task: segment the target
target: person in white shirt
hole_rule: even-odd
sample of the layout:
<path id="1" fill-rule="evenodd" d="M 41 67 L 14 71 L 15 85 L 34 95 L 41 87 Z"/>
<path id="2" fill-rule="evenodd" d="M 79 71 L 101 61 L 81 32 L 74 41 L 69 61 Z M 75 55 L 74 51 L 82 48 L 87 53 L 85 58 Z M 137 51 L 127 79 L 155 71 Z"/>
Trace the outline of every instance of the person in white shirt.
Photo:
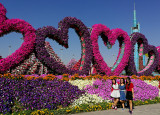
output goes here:
<path id="1" fill-rule="evenodd" d="M 120 96 L 119 83 L 116 83 L 116 79 L 113 79 L 112 82 L 112 86 L 111 97 L 115 98 L 114 99 L 114 102 L 112 106 L 112 110 L 113 109 L 117 110 L 117 104 L 119 100 Z"/>

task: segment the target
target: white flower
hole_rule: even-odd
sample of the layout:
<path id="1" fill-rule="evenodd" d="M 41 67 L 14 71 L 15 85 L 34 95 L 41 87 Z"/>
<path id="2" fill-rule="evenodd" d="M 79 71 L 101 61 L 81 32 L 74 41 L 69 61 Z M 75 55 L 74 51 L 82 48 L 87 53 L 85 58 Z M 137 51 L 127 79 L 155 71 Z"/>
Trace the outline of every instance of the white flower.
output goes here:
<path id="1" fill-rule="evenodd" d="M 145 80 L 143 81 L 150 85 L 154 86 L 159 87 L 159 81 L 157 80 L 150 80 L 152 81 L 148 80 Z M 159 98 L 160 96 L 160 88 L 159 90 Z"/>
<path id="2" fill-rule="evenodd" d="M 76 80 L 69 80 L 69 81 L 72 85 L 79 86 L 77 87 L 81 90 L 87 86 L 85 85 L 93 85 L 93 81 L 96 81 L 94 79 L 90 80 L 82 80 L 78 79 Z"/>
<path id="3" fill-rule="evenodd" d="M 157 80 L 150 80 L 152 81 L 148 80 L 145 80 L 143 81 L 150 85 L 158 87 L 159 85 L 159 81 Z"/>
<path id="4" fill-rule="evenodd" d="M 97 103 L 104 102 L 102 101 L 109 102 L 111 101 L 109 100 L 105 100 L 101 97 L 100 97 L 95 94 L 91 95 L 91 94 L 86 93 L 84 94 L 78 99 L 74 100 L 74 102 L 72 104 L 73 107 L 78 105 L 85 104 L 92 104 L 90 105 Z"/>

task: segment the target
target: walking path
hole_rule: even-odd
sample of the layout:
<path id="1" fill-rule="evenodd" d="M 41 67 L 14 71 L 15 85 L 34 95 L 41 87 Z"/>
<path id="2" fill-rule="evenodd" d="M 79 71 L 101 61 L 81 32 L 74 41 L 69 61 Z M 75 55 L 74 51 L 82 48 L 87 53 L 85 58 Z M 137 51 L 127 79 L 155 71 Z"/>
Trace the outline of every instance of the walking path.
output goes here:
<path id="1" fill-rule="evenodd" d="M 134 107 L 132 115 L 160 115 L 160 103 L 156 104 L 152 104 L 146 105 L 136 106 Z M 122 111 L 122 110 L 123 109 L 119 108 L 116 110 L 113 109 L 100 111 L 88 112 L 83 113 L 71 114 L 74 115 L 130 115 L 129 111 L 128 113 L 129 109 L 126 108 L 126 109 Z"/>

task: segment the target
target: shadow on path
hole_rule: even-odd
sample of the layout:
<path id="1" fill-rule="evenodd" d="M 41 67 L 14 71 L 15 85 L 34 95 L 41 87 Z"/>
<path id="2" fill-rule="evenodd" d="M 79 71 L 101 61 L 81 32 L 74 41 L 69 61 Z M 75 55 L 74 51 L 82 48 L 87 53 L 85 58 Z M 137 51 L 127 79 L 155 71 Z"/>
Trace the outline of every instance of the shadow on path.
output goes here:
<path id="1" fill-rule="evenodd" d="M 150 105 L 146 105 L 136 106 L 134 107 L 132 115 L 160 115 L 160 104 L 148 104 Z M 71 115 L 130 115 L 129 110 L 130 109 L 125 108 L 127 109 L 123 110 L 120 108 L 119 108 L 116 110 L 113 109 L 100 111 L 88 112 L 73 114 Z"/>

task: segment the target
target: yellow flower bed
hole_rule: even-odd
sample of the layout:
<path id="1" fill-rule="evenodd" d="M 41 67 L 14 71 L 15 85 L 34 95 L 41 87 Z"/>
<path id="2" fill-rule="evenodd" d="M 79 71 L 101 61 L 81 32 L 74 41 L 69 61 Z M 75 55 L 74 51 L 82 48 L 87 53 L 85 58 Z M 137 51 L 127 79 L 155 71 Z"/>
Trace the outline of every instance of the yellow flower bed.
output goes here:
<path id="1" fill-rule="evenodd" d="M 113 103 L 107 103 L 103 102 L 98 104 L 92 105 L 84 105 L 86 104 L 82 105 L 73 107 L 62 108 L 55 110 L 47 110 L 46 108 L 46 113 L 44 114 L 45 110 L 36 110 L 31 113 L 31 115 L 54 115 L 68 114 L 72 114 L 76 113 L 85 112 L 98 111 L 111 109 Z M 156 97 L 156 98 L 152 100 L 148 100 L 142 101 L 141 100 L 133 101 L 135 107 L 136 106 L 140 105 L 151 104 L 160 103 L 160 98 Z"/>

